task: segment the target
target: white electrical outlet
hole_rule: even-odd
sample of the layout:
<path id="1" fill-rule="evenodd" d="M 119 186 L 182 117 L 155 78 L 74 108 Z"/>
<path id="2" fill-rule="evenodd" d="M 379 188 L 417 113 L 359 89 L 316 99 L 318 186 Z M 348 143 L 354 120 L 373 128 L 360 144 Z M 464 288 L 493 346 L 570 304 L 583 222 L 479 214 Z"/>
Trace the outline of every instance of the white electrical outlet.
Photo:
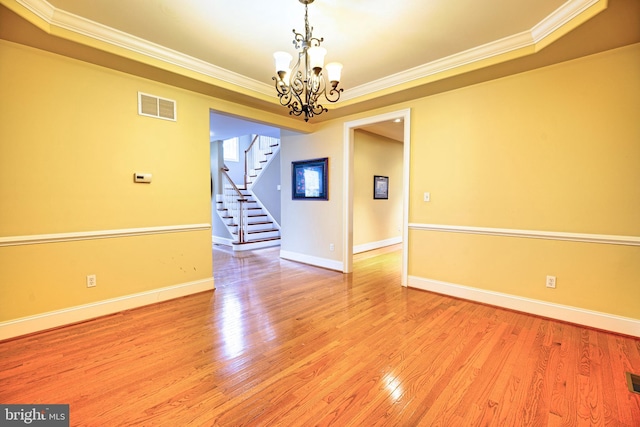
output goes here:
<path id="1" fill-rule="evenodd" d="M 332 251 L 336 250 L 335 249 L 335 247 L 333 243 L 332 242 L 329 246 L 329 250 Z"/>
<path id="2" fill-rule="evenodd" d="M 556 277 L 554 276 L 546 276 L 546 287 L 551 288 L 556 288 Z"/>
<path id="3" fill-rule="evenodd" d="M 97 286 L 96 275 L 87 275 L 86 280 L 87 286 L 88 288 Z"/>
<path id="4" fill-rule="evenodd" d="M 430 202 L 430 192 L 425 192 L 424 195 L 424 202 Z"/>

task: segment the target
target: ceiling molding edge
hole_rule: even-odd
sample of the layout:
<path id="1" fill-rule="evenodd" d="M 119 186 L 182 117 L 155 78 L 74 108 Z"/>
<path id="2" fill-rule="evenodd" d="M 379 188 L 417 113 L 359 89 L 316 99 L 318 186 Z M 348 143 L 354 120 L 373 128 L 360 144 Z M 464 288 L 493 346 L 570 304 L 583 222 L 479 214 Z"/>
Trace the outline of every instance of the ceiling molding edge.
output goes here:
<path id="1" fill-rule="evenodd" d="M 50 25 L 53 18 L 54 12 L 57 10 L 51 4 L 44 0 L 30 0 L 26 1 L 22 0 L 17 0 L 17 4 L 18 3 L 35 15 Z"/>
<path id="2" fill-rule="evenodd" d="M 607 0 L 576 0 L 566 2 L 559 8 L 536 25 L 530 30 L 534 43 L 538 43 L 550 36 L 556 31 L 563 27 L 598 3 L 604 3 L 604 9 L 607 5 Z"/>
<path id="3" fill-rule="evenodd" d="M 603 4 L 605 9 L 607 0 L 569 0 L 529 30 L 440 59 L 350 89 L 344 93 L 338 105 L 343 102 L 370 95 L 378 92 L 440 74 L 525 48 L 532 47 L 534 51 L 562 28 L 597 4 Z M 271 85 L 247 77 L 204 61 L 73 14 L 56 8 L 45 0 L 16 0 L 16 2 L 46 23 L 51 27 L 59 28 L 119 48 L 176 66 L 232 85 L 268 97 L 273 97 L 273 89 Z"/>
<path id="4" fill-rule="evenodd" d="M 469 49 L 465 51 L 421 65 L 405 71 L 350 89 L 343 94 L 341 101 L 346 101 L 401 85 L 489 59 L 524 48 L 533 47 L 537 52 L 536 45 L 550 37 L 559 29 L 566 25 L 598 3 L 605 3 L 606 9 L 606 0 L 569 0 L 531 29 L 502 39 Z"/>
<path id="5" fill-rule="evenodd" d="M 267 96 L 273 96 L 273 91 L 271 85 L 252 79 L 163 46 L 115 29 L 54 7 L 45 0 L 16 0 L 19 4 L 43 20 L 50 26 L 65 30 L 120 48 L 195 72 Z"/>
<path id="6" fill-rule="evenodd" d="M 529 31 L 524 32 L 511 36 L 483 45 L 440 59 L 395 74 L 348 90 L 341 99 L 345 101 L 415 81 L 427 77 L 432 76 L 490 58 L 513 51 L 533 45 L 533 39 Z"/>

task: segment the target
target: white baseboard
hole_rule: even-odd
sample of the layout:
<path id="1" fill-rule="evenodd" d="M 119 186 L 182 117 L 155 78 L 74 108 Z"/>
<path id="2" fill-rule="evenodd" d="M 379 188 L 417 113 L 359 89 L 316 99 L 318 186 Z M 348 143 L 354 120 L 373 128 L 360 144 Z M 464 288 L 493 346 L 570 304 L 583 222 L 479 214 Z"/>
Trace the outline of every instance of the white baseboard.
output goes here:
<path id="1" fill-rule="evenodd" d="M 280 258 L 320 267 L 328 269 L 342 272 L 344 267 L 343 262 L 339 261 L 332 260 L 324 258 L 316 257 L 303 254 L 280 250 Z"/>
<path id="2" fill-rule="evenodd" d="M 213 278 L 195 281 L 125 296 L 40 314 L 21 318 L 0 323 L 0 341 L 32 333 L 67 325 L 151 304 L 201 292 L 215 289 Z"/>
<path id="3" fill-rule="evenodd" d="M 233 249 L 234 252 L 239 252 L 265 248 L 269 247 L 280 246 L 280 240 L 273 240 L 253 242 L 249 242 L 242 244 L 235 244 L 232 239 L 221 238 L 213 235 L 212 242 L 214 244 L 227 246 Z"/>
<path id="4" fill-rule="evenodd" d="M 239 252 L 265 248 L 269 247 L 280 246 L 280 240 L 265 240 L 267 241 L 250 242 L 246 242 L 243 244 L 238 244 L 232 245 L 234 252 Z"/>
<path id="5" fill-rule="evenodd" d="M 371 242 L 359 245 L 353 245 L 353 253 L 355 254 L 377 249 L 384 247 L 402 243 L 402 236 L 398 236 L 396 237 L 375 242 Z"/>
<path id="6" fill-rule="evenodd" d="M 232 239 L 215 236 L 212 236 L 212 243 L 231 247 L 233 245 L 233 241 Z"/>
<path id="7" fill-rule="evenodd" d="M 640 320 L 629 318 L 552 303 L 496 292 L 413 276 L 409 276 L 407 286 L 468 300 L 487 304 L 558 320 L 637 337 L 640 337 Z"/>

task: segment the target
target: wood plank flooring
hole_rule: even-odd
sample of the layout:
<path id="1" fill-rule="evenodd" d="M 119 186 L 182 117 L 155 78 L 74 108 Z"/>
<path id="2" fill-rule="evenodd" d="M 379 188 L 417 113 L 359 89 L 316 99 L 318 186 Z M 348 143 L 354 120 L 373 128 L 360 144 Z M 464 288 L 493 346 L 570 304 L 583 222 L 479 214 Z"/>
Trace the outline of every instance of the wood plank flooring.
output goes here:
<path id="1" fill-rule="evenodd" d="M 71 425 L 86 426 L 596 426 L 640 426 L 640 395 L 628 391 L 624 372 L 640 373 L 640 340 L 486 306 L 400 286 L 400 250 L 355 256 L 353 274 L 347 275 L 279 259 L 277 247 L 233 256 L 228 250 L 214 249 L 216 290 L 0 343 L 0 403 L 70 403 Z"/>

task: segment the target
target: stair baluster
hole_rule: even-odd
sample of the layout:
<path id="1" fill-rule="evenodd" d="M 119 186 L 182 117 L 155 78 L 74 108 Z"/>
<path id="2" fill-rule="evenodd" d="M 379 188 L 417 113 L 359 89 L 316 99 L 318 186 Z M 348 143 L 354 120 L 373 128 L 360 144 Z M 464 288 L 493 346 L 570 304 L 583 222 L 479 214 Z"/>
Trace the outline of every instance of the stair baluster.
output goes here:
<path id="1" fill-rule="evenodd" d="M 221 168 L 222 175 L 225 179 L 223 186 L 223 209 L 225 209 L 232 219 L 232 224 L 237 226 L 238 240 L 239 243 L 244 243 L 246 238 L 245 221 L 246 214 L 243 203 L 247 201 L 245 196 L 231 179 L 227 172 L 230 170 L 225 166 Z"/>

